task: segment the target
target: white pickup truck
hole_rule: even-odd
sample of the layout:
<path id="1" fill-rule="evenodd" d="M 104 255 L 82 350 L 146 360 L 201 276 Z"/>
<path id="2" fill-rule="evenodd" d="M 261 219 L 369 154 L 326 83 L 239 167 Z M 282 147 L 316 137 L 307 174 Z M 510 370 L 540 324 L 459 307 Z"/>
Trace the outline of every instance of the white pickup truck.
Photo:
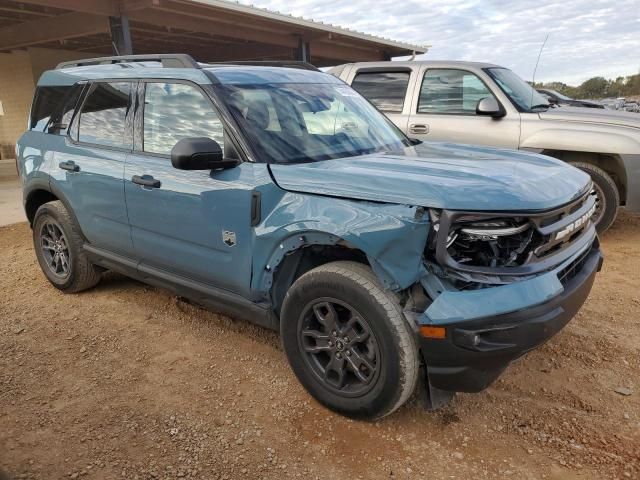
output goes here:
<path id="1" fill-rule="evenodd" d="M 593 219 L 599 232 L 605 231 L 615 220 L 619 204 L 636 213 L 640 210 L 640 116 L 632 113 L 564 106 L 550 106 L 546 99 L 509 69 L 486 63 L 445 61 L 404 61 L 400 62 L 372 62 L 345 64 L 332 69 L 328 72 L 343 80 L 368 99 L 411 138 L 428 141 L 465 143 L 526 150 L 544 154 L 564 160 L 589 173 L 593 180 L 597 206 Z"/>

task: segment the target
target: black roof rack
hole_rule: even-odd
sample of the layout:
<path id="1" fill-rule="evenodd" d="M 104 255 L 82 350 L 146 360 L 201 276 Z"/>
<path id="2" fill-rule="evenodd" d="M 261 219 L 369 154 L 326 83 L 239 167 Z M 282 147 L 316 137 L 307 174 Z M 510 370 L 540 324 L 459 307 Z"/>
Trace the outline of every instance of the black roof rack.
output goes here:
<path id="1" fill-rule="evenodd" d="M 56 69 L 98 65 L 105 65 L 123 63 L 132 63 L 152 61 L 160 62 L 163 68 L 202 68 L 189 54 L 151 54 L 149 55 L 134 55 L 120 56 L 102 57 L 63 62 L 57 65 Z"/>
<path id="2" fill-rule="evenodd" d="M 236 65 L 264 66 L 279 67 L 292 68 L 315 71 L 321 71 L 316 67 L 308 62 L 298 61 L 227 61 L 223 62 L 212 62 L 207 64 L 213 66 Z"/>

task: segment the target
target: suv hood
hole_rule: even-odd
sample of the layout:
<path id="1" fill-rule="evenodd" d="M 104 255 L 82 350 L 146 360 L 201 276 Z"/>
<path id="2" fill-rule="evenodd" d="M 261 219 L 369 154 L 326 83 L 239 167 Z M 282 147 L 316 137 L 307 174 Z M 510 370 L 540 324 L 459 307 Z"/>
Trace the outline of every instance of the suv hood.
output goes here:
<path id="1" fill-rule="evenodd" d="M 300 164 L 271 164 L 270 168 L 275 182 L 282 188 L 290 191 L 380 202 L 459 210 L 492 211 L 525 211 L 550 209 L 569 202 L 584 192 L 591 181 L 587 174 L 556 159 L 531 153 L 457 144 L 426 143 L 416 147 L 407 148 L 405 152 L 390 154 L 376 154 Z"/>
<path id="2" fill-rule="evenodd" d="M 557 108 L 550 108 L 547 110 L 539 113 L 539 117 L 543 120 L 550 120 L 600 124 L 605 125 L 615 125 L 640 129 L 640 115 L 631 112 L 615 111 L 604 109 L 589 109 L 577 107 L 566 106 L 562 106 Z"/>

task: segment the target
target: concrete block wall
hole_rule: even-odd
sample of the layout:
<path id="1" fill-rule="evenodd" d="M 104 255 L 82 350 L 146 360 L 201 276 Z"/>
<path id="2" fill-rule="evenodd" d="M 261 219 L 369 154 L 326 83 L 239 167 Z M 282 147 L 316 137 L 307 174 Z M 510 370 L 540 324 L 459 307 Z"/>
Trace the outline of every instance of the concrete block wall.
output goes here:
<path id="1" fill-rule="evenodd" d="M 7 144 L 14 145 L 22 133 L 26 130 L 29 113 L 35 87 L 41 74 L 46 70 L 54 68 L 59 62 L 95 57 L 101 55 L 90 52 L 78 52 L 63 50 L 36 48 L 28 48 L 28 49 L 0 55 L 0 101 L 3 107 L 4 115 L 0 115 L 0 144 Z"/>
<path id="2" fill-rule="evenodd" d="M 35 85 L 30 57 L 27 51 L 18 51 L 7 54 L 0 54 L 0 101 L 5 115 L 0 116 L 0 144 L 9 144 L 13 145 L 26 128 Z"/>

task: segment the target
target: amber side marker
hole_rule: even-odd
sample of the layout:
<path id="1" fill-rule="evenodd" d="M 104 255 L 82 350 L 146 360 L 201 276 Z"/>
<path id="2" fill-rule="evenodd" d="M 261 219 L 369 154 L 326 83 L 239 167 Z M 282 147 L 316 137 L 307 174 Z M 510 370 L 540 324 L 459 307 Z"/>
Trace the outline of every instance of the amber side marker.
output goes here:
<path id="1" fill-rule="evenodd" d="M 442 339 L 446 337 L 446 330 L 444 327 L 424 326 L 420 326 L 420 333 L 423 337 L 430 338 Z"/>

